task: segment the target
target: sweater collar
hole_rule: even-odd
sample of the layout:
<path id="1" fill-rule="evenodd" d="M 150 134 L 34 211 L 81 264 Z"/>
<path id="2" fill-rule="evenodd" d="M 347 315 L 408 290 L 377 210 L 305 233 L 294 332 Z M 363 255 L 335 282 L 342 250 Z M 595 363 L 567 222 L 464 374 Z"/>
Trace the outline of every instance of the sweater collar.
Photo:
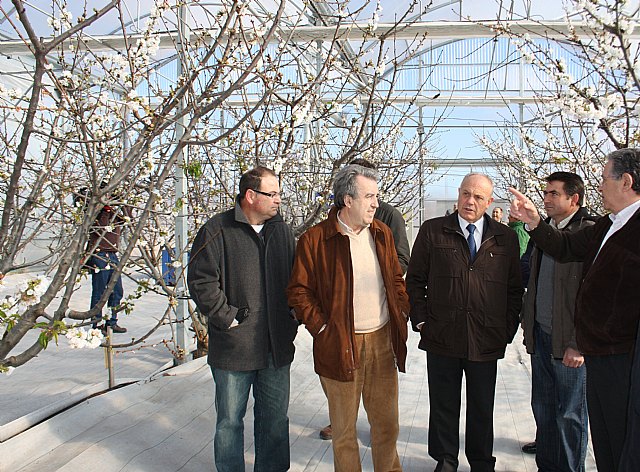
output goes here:
<path id="1" fill-rule="evenodd" d="M 327 228 L 325 234 L 325 238 L 328 239 L 337 235 L 342 235 L 342 232 L 340 230 L 340 223 L 338 220 L 338 211 L 337 206 L 333 205 L 330 210 L 326 221 L 328 222 Z M 380 230 L 378 225 L 378 221 L 374 217 L 374 219 L 367 229 L 369 231 L 373 234 L 375 232 Z"/>

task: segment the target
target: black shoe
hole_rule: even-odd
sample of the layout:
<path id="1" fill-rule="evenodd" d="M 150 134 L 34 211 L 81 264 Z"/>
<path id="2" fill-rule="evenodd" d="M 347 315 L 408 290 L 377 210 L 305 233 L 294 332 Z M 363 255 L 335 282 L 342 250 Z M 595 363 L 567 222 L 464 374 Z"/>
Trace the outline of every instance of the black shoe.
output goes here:
<path id="1" fill-rule="evenodd" d="M 536 454 L 537 450 L 536 443 L 534 440 L 534 442 L 528 443 L 522 446 L 521 448 L 522 452 L 529 454 Z"/>
<path id="2" fill-rule="evenodd" d="M 126 333 L 127 331 L 127 329 L 116 324 L 113 325 L 108 325 L 110 326 L 113 333 Z M 105 325 L 102 330 L 105 335 L 107 334 L 107 325 Z"/>

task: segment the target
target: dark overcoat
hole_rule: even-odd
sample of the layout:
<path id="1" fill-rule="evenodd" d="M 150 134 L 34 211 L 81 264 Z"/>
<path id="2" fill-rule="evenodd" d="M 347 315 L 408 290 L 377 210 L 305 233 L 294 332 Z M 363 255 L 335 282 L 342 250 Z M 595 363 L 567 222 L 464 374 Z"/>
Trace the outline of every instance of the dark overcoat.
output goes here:
<path id="1" fill-rule="evenodd" d="M 209 346 L 208 363 L 214 367 L 227 370 L 242 371 L 263 369 L 267 367 L 269 356 L 273 357 L 274 365 L 278 367 L 291 363 L 294 355 L 294 340 L 299 322 L 291 315 L 286 296 L 286 289 L 290 275 L 295 251 L 295 241 L 292 231 L 279 214 L 266 221 L 259 236 L 247 220 L 239 204 L 235 208 L 212 217 L 199 231 L 192 246 L 188 271 L 188 283 L 190 294 L 200 311 L 208 318 Z M 243 308 L 248 308 L 249 316 L 237 326 L 230 327 L 238 311 Z"/>

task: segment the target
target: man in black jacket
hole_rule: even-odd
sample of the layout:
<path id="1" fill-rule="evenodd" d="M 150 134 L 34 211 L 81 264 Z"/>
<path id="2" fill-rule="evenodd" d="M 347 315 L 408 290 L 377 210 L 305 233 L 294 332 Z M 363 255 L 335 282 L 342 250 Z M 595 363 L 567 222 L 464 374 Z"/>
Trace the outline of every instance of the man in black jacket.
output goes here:
<path id="1" fill-rule="evenodd" d="M 525 222 L 536 245 L 560 262 L 584 261 L 580 284 L 575 303 L 575 322 L 577 347 L 584 356 L 587 373 L 587 401 L 591 435 L 598 471 L 618 471 L 627 428 L 630 380 L 633 348 L 640 318 L 640 237 L 640 149 L 629 148 L 615 151 L 608 155 L 599 189 L 602 195 L 603 207 L 612 213 L 601 218 L 593 225 L 572 233 L 556 230 L 542 220 L 531 200 L 515 189 L 509 189 L 515 197 L 512 203 L 511 214 Z"/>
<path id="2" fill-rule="evenodd" d="M 540 472 L 583 472 L 587 448 L 588 430 L 586 399 L 586 370 L 583 356 L 578 350 L 575 338 L 574 313 L 575 300 L 582 271 L 582 262 L 559 263 L 535 246 L 531 258 L 531 274 L 524 303 L 522 323 L 527 351 L 531 355 L 532 375 L 532 407 L 536 422 L 536 462 Z M 584 184 L 581 177 L 572 172 L 555 172 L 546 178 L 547 184 L 544 192 L 544 206 L 548 216 L 548 223 L 563 231 L 572 232 L 594 224 L 594 220 L 582 206 L 584 197 Z"/>
<path id="3" fill-rule="evenodd" d="M 258 167 L 242 175 L 235 208 L 214 216 L 200 229 L 192 246 L 188 275 L 190 293 L 201 312 L 208 318 L 209 348 L 208 358 L 215 385 L 217 421 L 214 442 L 215 464 L 219 472 L 245 470 L 244 458 L 243 423 L 249 392 L 253 388 L 254 403 L 255 469 L 284 471 L 290 468 L 288 411 L 289 397 L 290 367 L 294 354 L 294 340 L 299 323 L 291 316 L 285 292 L 292 268 L 295 246 L 293 233 L 278 212 L 281 196 L 277 175 L 266 167 Z"/>
<path id="4" fill-rule="evenodd" d="M 493 454 L 493 413 L 498 359 L 504 357 L 506 345 L 511 342 L 518 328 L 522 296 L 518 237 L 512 229 L 493 220 L 486 212 L 493 200 L 493 183 L 487 175 L 470 173 L 463 180 L 459 189 L 458 210 L 451 215 L 428 220 L 422 226 L 414 244 L 406 279 L 411 308 L 410 318 L 414 330 L 421 333 L 419 348 L 427 351 L 427 370 L 429 386 L 429 453 L 438 463 L 435 472 L 454 472 L 458 468 L 460 399 L 463 373 L 466 379 L 467 401 L 465 452 L 473 472 L 495 471 L 495 458 Z"/>

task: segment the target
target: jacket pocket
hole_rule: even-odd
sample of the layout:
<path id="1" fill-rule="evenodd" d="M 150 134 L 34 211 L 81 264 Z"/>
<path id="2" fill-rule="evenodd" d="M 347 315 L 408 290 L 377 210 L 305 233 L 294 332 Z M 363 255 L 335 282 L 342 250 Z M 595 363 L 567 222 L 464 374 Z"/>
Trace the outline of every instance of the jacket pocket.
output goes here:
<path id="1" fill-rule="evenodd" d="M 431 303 L 429 309 L 426 322 L 421 331 L 422 335 L 429 344 L 443 348 L 450 348 L 454 345 L 454 341 L 456 336 L 455 322 L 456 308 L 448 305 L 437 303 Z"/>
<path id="2" fill-rule="evenodd" d="M 483 313 L 483 326 L 479 327 L 481 335 L 478 338 L 482 340 L 479 346 L 479 351 L 481 355 L 488 355 L 500 352 L 504 349 L 508 341 L 506 313 L 504 310 L 500 312 L 495 312 L 490 310 Z"/>

